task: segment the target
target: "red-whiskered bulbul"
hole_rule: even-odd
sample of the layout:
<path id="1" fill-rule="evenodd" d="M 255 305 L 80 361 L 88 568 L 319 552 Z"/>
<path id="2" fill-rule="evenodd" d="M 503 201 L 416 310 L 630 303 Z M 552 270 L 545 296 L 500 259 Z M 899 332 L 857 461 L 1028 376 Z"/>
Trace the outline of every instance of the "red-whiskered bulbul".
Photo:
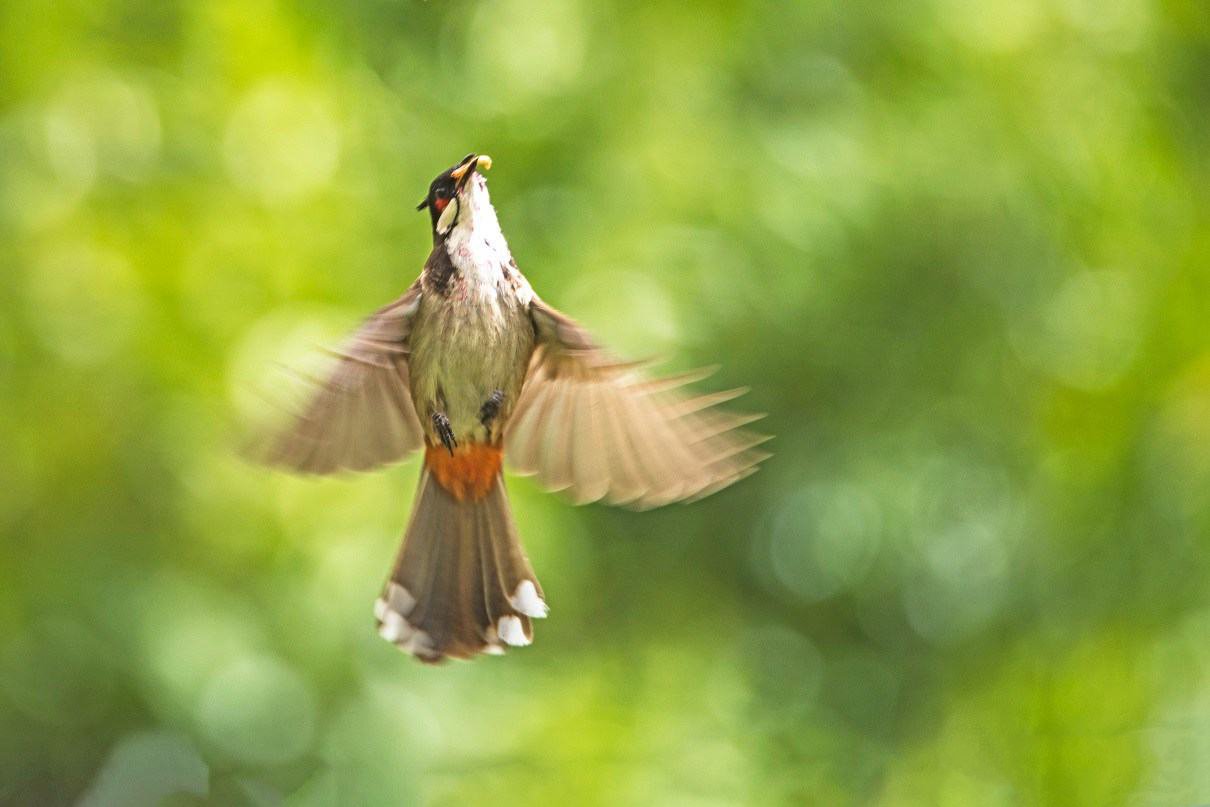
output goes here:
<path id="1" fill-rule="evenodd" d="M 338 353 L 337 363 L 286 427 L 268 437 L 260 456 L 268 463 L 311 474 L 371 469 L 425 449 L 418 491 L 401 550 L 375 610 L 380 635 L 425 662 L 503 652 L 505 645 L 528 645 L 532 638 L 531 619 L 547 616 L 547 605 L 513 523 L 502 475 L 503 455 L 518 474 L 535 474 L 548 489 L 565 491 L 577 504 L 598 500 L 638 508 L 703 497 L 751 473 L 766 455 L 754 447 L 764 439 L 741 428 L 756 418 L 714 408 L 743 390 L 692 396 L 681 389 L 706 373 L 656 379 L 644 377 L 638 364 L 621 362 L 599 347 L 582 327 L 538 298 L 516 265 L 503 235 L 482 174 L 492 163 L 486 155 L 471 154 L 433 180 L 419 209 L 431 213 L 433 248 L 419 277 L 400 298 L 373 314 Z"/>

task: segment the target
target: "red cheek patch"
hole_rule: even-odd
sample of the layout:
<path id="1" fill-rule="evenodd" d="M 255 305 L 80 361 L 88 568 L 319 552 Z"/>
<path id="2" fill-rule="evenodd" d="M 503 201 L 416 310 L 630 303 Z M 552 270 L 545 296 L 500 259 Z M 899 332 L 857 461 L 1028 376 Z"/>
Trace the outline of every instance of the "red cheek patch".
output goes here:
<path id="1" fill-rule="evenodd" d="M 442 198 L 435 198 L 433 205 L 439 214 L 442 212 L 448 204 L 449 200 Z"/>

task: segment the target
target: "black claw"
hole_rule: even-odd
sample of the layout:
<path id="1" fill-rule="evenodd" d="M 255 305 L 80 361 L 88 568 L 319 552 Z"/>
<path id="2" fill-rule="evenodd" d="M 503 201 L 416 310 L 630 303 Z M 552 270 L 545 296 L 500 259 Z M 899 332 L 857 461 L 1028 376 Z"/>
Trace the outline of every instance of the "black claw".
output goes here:
<path id="1" fill-rule="evenodd" d="M 485 426 L 490 426 L 491 421 L 495 419 L 499 412 L 504 400 L 504 394 L 502 390 L 497 389 L 491 393 L 490 397 L 483 403 L 479 415 L 480 422 Z"/>
<path id="2" fill-rule="evenodd" d="M 436 412 L 432 414 L 432 422 L 443 444 L 452 456 L 457 445 L 449 419 L 444 413 Z"/>

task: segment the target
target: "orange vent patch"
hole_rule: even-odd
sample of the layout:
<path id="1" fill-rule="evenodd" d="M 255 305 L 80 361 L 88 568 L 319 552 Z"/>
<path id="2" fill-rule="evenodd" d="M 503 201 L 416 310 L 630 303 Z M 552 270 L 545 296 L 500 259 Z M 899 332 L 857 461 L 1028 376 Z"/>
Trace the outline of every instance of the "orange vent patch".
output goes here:
<path id="1" fill-rule="evenodd" d="M 481 499 L 489 492 L 502 467 L 502 448 L 487 444 L 472 444 L 456 446 L 452 455 L 444 446 L 426 445 L 425 465 L 438 483 L 460 501 Z"/>

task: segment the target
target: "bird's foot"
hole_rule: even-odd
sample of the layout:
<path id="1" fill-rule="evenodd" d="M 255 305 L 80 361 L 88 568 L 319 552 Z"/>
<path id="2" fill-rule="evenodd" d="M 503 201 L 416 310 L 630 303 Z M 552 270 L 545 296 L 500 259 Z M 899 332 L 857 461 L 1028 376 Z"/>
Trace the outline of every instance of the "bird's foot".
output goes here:
<path id="1" fill-rule="evenodd" d="M 480 422 L 486 427 L 490 427 L 491 422 L 495 419 L 499 412 L 504 400 L 504 394 L 502 390 L 497 389 L 491 393 L 489 397 L 483 404 L 480 409 L 479 418 Z"/>
<path id="2" fill-rule="evenodd" d="M 440 412 L 434 412 L 432 415 L 432 421 L 435 429 L 442 443 L 452 456 L 457 445 L 452 429 L 451 423 L 446 415 Z"/>

